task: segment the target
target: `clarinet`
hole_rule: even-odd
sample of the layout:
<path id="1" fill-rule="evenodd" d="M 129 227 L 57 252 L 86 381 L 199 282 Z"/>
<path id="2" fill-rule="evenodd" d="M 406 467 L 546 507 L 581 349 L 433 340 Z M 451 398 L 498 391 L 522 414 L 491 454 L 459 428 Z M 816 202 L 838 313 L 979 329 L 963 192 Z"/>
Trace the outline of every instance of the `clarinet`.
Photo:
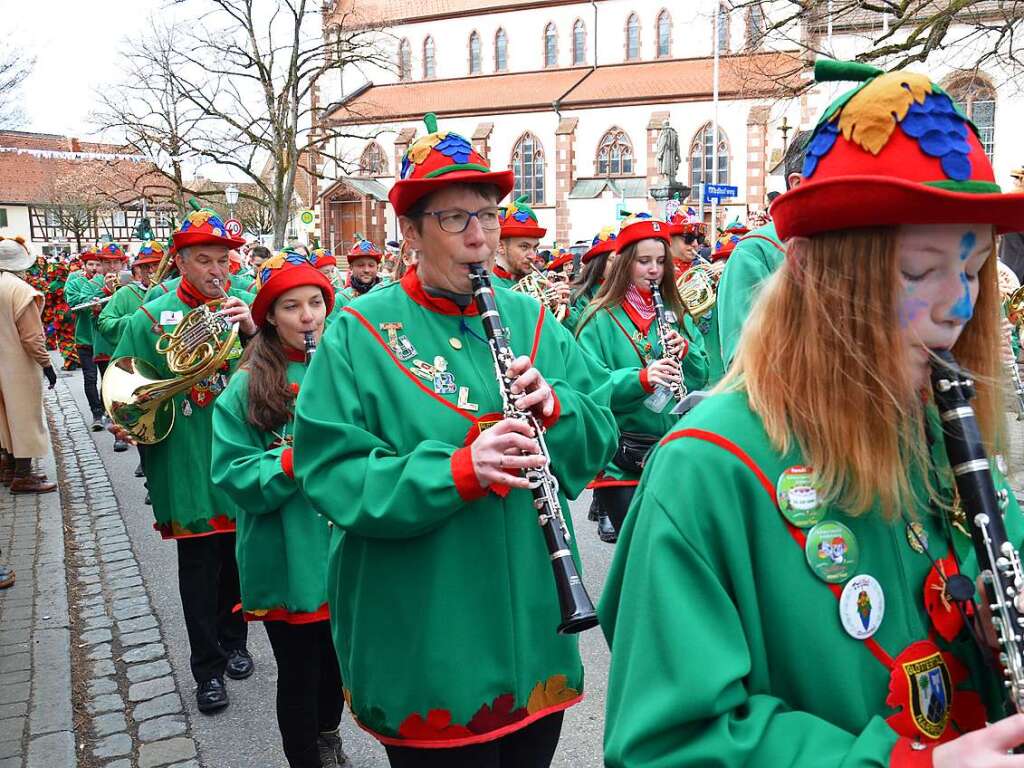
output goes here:
<path id="1" fill-rule="evenodd" d="M 1024 712 L 1024 662 L 1021 629 L 1024 624 L 1024 578 L 1019 553 L 1007 539 L 1002 514 L 1005 490 L 997 495 L 979 428 L 970 401 L 974 394 L 974 382 L 958 365 L 949 350 L 935 350 L 937 360 L 932 363 L 932 387 L 943 425 L 943 437 L 961 501 L 970 529 L 972 541 L 986 593 L 982 597 L 990 606 L 993 624 L 1000 648 L 999 659 L 1003 669 L 1007 712 Z M 948 589 L 955 600 L 969 599 L 973 593 L 973 585 L 967 577 L 950 577 Z"/>
<path id="2" fill-rule="evenodd" d="M 562 620 L 557 629 L 559 634 L 575 634 L 596 626 L 598 621 L 595 609 L 577 570 L 569 545 L 570 536 L 558 497 L 559 489 L 558 482 L 550 469 L 550 457 L 539 421 L 530 413 L 518 409 L 514 404 L 516 396 L 511 391 L 512 379 L 508 372 L 515 358 L 508 340 L 509 332 L 503 325 L 496 303 L 488 272 L 480 263 L 469 264 L 475 299 L 490 347 L 502 398 L 504 418 L 525 420 L 533 428 L 542 455 L 549 459 L 545 467 L 526 469 L 523 474 L 530 482 L 531 491 L 552 566 Z"/>
<path id="3" fill-rule="evenodd" d="M 669 323 L 677 320 L 674 314 L 668 311 L 664 304 L 660 289 L 656 281 L 650 281 L 650 287 L 656 315 L 658 341 L 661 347 L 663 356 L 668 357 L 668 341 Z M 680 382 L 670 382 L 669 387 L 677 402 L 681 402 L 687 394 L 687 389 L 680 378 Z"/>
<path id="4" fill-rule="evenodd" d="M 305 360 L 306 364 L 309 364 L 317 348 L 316 340 L 313 331 L 304 331 Z"/>

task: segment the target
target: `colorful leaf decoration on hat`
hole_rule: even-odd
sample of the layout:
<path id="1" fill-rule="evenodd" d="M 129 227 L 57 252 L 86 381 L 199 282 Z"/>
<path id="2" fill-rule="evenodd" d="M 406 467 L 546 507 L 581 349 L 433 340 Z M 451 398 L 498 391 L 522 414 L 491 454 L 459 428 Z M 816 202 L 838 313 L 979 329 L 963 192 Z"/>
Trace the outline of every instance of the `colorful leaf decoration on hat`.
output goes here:
<path id="1" fill-rule="evenodd" d="M 445 132 L 442 139 L 436 146 L 436 150 L 450 158 L 456 163 L 464 163 L 468 162 L 473 148 L 465 138 L 457 134 Z"/>
<path id="2" fill-rule="evenodd" d="M 538 222 L 538 218 L 532 209 L 528 204 L 530 196 L 525 194 L 520 196 L 512 203 L 505 207 L 502 216 L 503 222 L 510 218 L 517 222 L 521 223 Z"/>
<path id="3" fill-rule="evenodd" d="M 592 246 L 595 246 L 602 242 L 605 242 L 616 239 L 616 232 L 614 227 L 606 226 L 600 230 L 598 234 L 594 238 L 592 242 Z"/>
<path id="4" fill-rule="evenodd" d="M 847 140 L 855 143 L 875 155 L 883 149 L 899 122 L 903 120 L 914 103 L 922 104 L 933 89 L 931 81 L 926 75 L 900 71 L 880 75 L 865 85 L 845 104 L 839 115 L 839 128 Z"/>

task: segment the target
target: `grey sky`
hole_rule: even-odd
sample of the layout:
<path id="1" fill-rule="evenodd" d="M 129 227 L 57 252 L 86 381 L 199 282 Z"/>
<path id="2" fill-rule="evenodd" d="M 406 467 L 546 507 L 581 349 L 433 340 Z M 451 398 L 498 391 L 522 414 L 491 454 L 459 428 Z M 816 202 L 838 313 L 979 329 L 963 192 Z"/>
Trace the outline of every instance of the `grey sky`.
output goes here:
<path id="1" fill-rule="evenodd" d="M 27 119 L 26 130 L 83 137 L 89 134 L 88 115 L 93 106 L 95 89 L 117 79 L 119 53 L 123 50 L 122 41 L 144 30 L 148 15 L 163 8 L 164 0 L 0 0 L 5 32 L 3 38 L 36 57 L 36 67 L 22 89 L 22 107 Z"/>

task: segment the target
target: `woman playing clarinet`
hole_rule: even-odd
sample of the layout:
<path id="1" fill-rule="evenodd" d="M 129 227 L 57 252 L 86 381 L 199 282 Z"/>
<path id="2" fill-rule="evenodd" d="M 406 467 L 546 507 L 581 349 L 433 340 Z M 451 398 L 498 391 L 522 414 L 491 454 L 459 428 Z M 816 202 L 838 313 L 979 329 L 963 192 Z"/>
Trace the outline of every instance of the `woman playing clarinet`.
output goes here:
<path id="1" fill-rule="evenodd" d="M 924 75 L 905 71 L 885 73 L 868 65 L 826 61 L 815 68 L 819 80 L 858 82 L 826 111 L 809 144 L 802 185 L 779 196 L 770 210 L 786 249 L 785 261 L 763 289 L 743 331 L 733 367 L 718 389 L 666 435 L 652 454 L 621 537 L 599 612 L 612 650 L 604 757 L 611 768 L 712 765 L 729 767 L 1024 766 L 1024 757 L 1007 754 L 1024 741 L 1024 716 L 1008 714 L 988 608 L 991 599 L 977 584 L 976 534 L 981 511 L 1005 524 L 1008 570 L 1024 529 L 1001 456 L 1005 436 L 995 236 L 1024 222 L 1024 195 L 1002 195 L 976 129 L 941 88 Z M 989 459 L 965 461 L 961 437 L 967 424 L 979 424 L 971 450 Z M 983 510 L 963 489 L 967 478 L 992 502 Z M 946 368 L 953 357 L 963 373 Z"/>

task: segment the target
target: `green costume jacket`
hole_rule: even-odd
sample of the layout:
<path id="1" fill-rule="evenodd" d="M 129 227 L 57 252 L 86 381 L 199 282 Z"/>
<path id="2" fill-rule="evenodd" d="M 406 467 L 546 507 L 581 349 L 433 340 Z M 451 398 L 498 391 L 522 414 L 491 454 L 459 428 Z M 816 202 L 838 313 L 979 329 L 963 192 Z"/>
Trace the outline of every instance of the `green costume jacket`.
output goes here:
<path id="1" fill-rule="evenodd" d="M 743 326 L 747 319 L 761 286 L 777 269 L 784 259 L 785 252 L 776 232 L 774 223 L 770 223 L 742 237 L 728 259 L 717 288 L 716 304 L 713 311 L 717 318 L 717 332 L 720 343 L 720 356 L 724 370 L 734 357 Z"/>
<path id="2" fill-rule="evenodd" d="M 942 506 L 929 505 L 920 482 L 914 482 L 922 502 L 904 514 L 920 522 L 922 551 L 915 551 L 906 521 L 887 522 L 876 509 L 855 517 L 819 502 L 809 488 L 776 480 L 805 470 L 798 450 L 782 456 L 772 448 L 759 418 L 750 410 L 744 391 L 714 395 L 685 417 L 653 453 L 620 536 L 600 607 L 601 623 L 612 650 L 607 706 L 605 760 L 610 768 L 672 768 L 703 765 L 786 768 L 932 766 L 931 749 L 935 742 L 984 725 L 986 714 L 994 719 L 995 678 L 986 671 L 955 607 L 945 607 L 929 557 L 940 562 L 946 575 L 956 573 L 950 542 L 967 577 L 978 572 L 969 537 L 953 526 Z M 792 524 L 780 513 L 779 500 L 791 511 L 797 502 L 850 529 L 838 540 Z M 932 442 L 933 483 L 947 502 L 952 500 L 951 473 L 940 436 Z M 810 568 L 830 567 L 838 556 L 852 573 L 847 594 L 840 578 L 829 585 Z M 1021 541 L 1021 514 L 1010 491 L 1005 519 L 1010 541 Z M 875 627 L 875 635 L 858 640 L 853 631 Z M 1009 489 L 996 471 L 997 487 Z M 878 581 L 872 590 L 865 575 Z"/>
<path id="3" fill-rule="evenodd" d="M 173 397 L 175 416 L 174 427 L 165 439 L 146 448 L 145 470 L 155 518 L 154 528 L 165 538 L 178 538 L 234 531 L 235 505 L 210 479 L 213 402 L 226 386 L 228 378 L 237 366 L 242 350 L 237 341 L 228 360 L 218 372 Z M 139 311 L 132 314 L 114 353 L 114 357 L 129 356 L 140 358 L 154 367 L 159 378 L 173 378 L 164 356 L 157 353 L 155 346 L 161 333 L 173 332 L 184 316 L 199 305 L 198 294 L 186 284 L 179 283 L 177 290 L 147 302 Z M 250 294 L 231 288 L 229 294 L 248 302 L 252 299 Z"/>
<path id="4" fill-rule="evenodd" d="M 295 474 L 315 509 L 336 524 L 327 583 L 334 639 L 353 715 L 383 743 L 415 747 L 458 746 L 491 740 L 575 704 L 582 695 L 583 674 L 576 637 L 558 635 L 559 612 L 549 558 L 529 491 L 479 487 L 468 448 L 478 431 L 501 419 L 501 402 L 490 351 L 475 305 L 462 314 L 453 302 L 428 296 L 413 269 L 402 280 L 359 298 L 329 328 L 311 364 L 298 399 L 295 422 Z M 615 427 L 611 412 L 584 393 L 598 388 L 605 373 L 584 355 L 567 331 L 532 299 L 498 288 L 494 292 L 516 354 L 532 354 L 559 402 L 545 433 L 564 511 L 567 497 L 578 495 L 615 449 Z"/>
<path id="5" fill-rule="evenodd" d="M 70 307 L 100 298 L 103 294 L 104 277 L 98 274 L 89 279 L 84 276 L 83 271 L 79 270 L 69 274 L 65 286 L 65 299 Z M 96 333 L 96 318 L 99 312 L 99 308 L 93 307 L 79 310 L 73 313 L 75 317 L 75 346 L 93 347 Z"/>
<path id="6" fill-rule="evenodd" d="M 255 293 L 254 287 L 256 280 L 254 275 L 247 271 L 241 271 L 232 274 L 230 279 L 233 287 L 237 288 L 238 290 Z"/>
<path id="7" fill-rule="evenodd" d="M 570 306 L 563 323 L 570 332 L 575 332 L 584 313 L 588 305 L 594 298 L 600 289 L 600 284 L 596 284 L 588 290 L 580 295 Z"/>
<path id="8" fill-rule="evenodd" d="M 578 339 L 581 347 L 610 371 L 633 371 L 632 379 L 639 378 L 648 395 L 656 390 L 647 380 L 646 365 L 663 355 L 658 339 L 656 320 L 651 322 L 644 335 L 622 306 L 599 310 L 579 330 Z M 671 413 L 676 402 L 670 399 L 659 414 L 647 407 L 642 400 L 625 409 L 613 408 L 618 428 L 622 432 L 642 433 L 660 439 L 679 419 Z M 683 382 L 689 391 L 700 390 L 706 386 L 708 374 L 708 361 L 701 336 L 688 315 L 684 315 L 682 328 L 672 325 L 690 344 L 682 363 Z M 591 486 L 637 484 L 640 476 L 625 471 L 610 461 Z"/>
<path id="9" fill-rule="evenodd" d="M 166 280 L 148 289 L 144 297 L 144 304 L 154 299 L 176 291 L 181 281 L 181 277 L 177 276 Z"/>
<path id="10" fill-rule="evenodd" d="M 211 469 L 213 482 L 235 502 L 237 531 L 236 548 L 243 611 L 247 619 L 276 620 L 299 623 L 328 619 L 326 579 L 330 532 L 326 519 L 314 513 L 295 481 L 292 469 L 292 423 L 286 423 L 275 434 L 263 432 L 248 421 L 250 372 L 241 368 L 231 379 L 226 390 L 217 398 L 213 411 L 213 447 Z M 306 371 L 303 352 L 290 350 L 286 379 L 298 391 Z"/>
<path id="11" fill-rule="evenodd" d="M 132 315 L 142 306 L 146 291 L 142 286 L 135 282 L 118 290 L 113 297 L 103 308 L 97 320 L 98 335 L 104 339 L 106 354 L 112 354 Z"/>
<path id="12" fill-rule="evenodd" d="M 519 281 L 514 275 L 498 265 L 496 263 L 491 271 L 491 277 L 492 285 L 496 287 L 501 287 L 510 289 Z"/>

